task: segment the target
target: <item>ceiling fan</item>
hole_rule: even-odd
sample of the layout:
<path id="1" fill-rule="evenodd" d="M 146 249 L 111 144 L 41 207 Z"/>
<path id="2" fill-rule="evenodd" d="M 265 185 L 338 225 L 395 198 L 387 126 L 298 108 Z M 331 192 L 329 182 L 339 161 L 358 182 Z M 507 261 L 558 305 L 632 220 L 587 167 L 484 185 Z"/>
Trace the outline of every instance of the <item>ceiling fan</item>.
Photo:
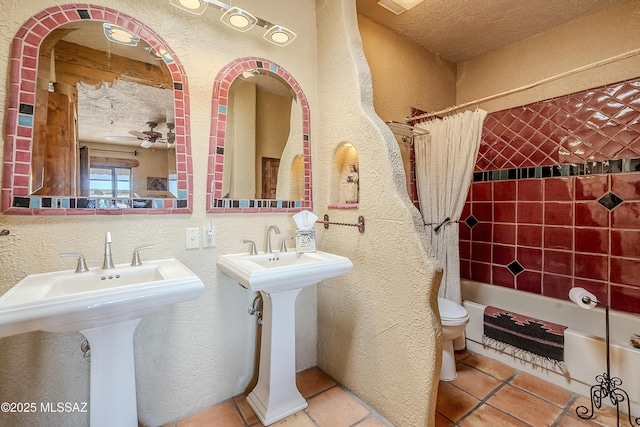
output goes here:
<path id="1" fill-rule="evenodd" d="M 142 141 L 140 145 L 144 148 L 149 148 L 153 146 L 155 142 L 163 143 L 167 143 L 167 148 L 171 148 L 175 141 L 175 133 L 172 132 L 175 126 L 173 123 L 167 123 L 168 131 L 166 135 L 166 139 L 164 139 L 162 134 L 154 130 L 157 126 L 157 122 L 150 121 L 146 123 L 150 130 L 141 132 L 137 131 L 130 131 L 129 133 L 137 138 Z"/>

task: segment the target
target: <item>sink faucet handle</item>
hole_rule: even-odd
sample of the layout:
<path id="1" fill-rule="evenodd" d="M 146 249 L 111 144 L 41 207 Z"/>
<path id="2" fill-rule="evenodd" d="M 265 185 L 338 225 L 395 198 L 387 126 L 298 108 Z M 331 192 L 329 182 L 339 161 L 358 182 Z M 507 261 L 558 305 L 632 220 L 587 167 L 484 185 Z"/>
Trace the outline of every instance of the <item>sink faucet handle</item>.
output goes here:
<path id="1" fill-rule="evenodd" d="M 152 245 L 149 245 L 145 246 L 139 247 L 134 250 L 133 257 L 131 264 L 131 266 L 138 266 L 142 264 L 141 260 L 140 259 L 139 251 L 148 249 L 152 249 L 155 247 Z"/>
<path id="2" fill-rule="evenodd" d="M 295 237 L 286 237 L 281 240 L 281 245 L 280 252 L 287 252 L 287 250 L 286 241 L 295 239 L 293 238 Z"/>
<path id="3" fill-rule="evenodd" d="M 251 240 L 243 240 L 243 243 L 250 243 L 251 245 L 250 250 L 250 254 L 253 255 L 257 255 L 257 250 L 255 242 Z"/>
<path id="4" fill-rule="evenodd" d="M 59 256 L 62 257 L 78 257 L 78 261 L 75 273 L 87 272 L 89 270 L 85 261 L 85 259 L 83 255 L 76 253 L 60 253 Z"/>

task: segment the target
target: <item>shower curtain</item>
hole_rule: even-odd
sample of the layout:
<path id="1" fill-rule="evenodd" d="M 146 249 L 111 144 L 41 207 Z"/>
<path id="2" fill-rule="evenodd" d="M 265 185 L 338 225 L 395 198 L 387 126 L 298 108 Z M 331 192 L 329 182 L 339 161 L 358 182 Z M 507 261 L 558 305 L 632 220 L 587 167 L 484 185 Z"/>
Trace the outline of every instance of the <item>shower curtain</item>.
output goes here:
<path id="1" fill-rule="evenodd" d="M 437 256 L 444 269 L 442 280 L 438 295 L 461 304 L 459 244 L 459 220 L 467 197 L 480 144 L 483 122 L 487 114 L 485 110 L 477 109 L 473 111 L 467 111 L 440 119 L 433 119 L 415 126 L 429 131 L 429 135 L 414 139 L 416 178 L 420 205 L 427 232 Z"/>

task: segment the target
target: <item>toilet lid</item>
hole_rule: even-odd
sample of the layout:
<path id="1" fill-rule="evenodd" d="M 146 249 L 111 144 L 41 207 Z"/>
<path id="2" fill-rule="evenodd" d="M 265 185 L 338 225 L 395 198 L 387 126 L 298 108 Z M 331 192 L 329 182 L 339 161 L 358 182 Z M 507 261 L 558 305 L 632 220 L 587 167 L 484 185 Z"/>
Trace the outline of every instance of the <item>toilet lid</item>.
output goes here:
<path id="1" fill-rule="evenodd" d="M 441 319 L 461 319 L 469 316 L 466 310 L 463 306 L 452 301 L 438 296 L 438 305 Z"/>

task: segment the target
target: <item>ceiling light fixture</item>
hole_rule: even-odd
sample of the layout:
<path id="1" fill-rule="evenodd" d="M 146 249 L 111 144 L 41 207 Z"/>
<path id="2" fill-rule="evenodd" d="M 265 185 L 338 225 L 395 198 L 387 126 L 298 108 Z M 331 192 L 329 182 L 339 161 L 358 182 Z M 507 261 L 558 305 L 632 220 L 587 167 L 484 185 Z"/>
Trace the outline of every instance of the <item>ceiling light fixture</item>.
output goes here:
<path id="1" fill-rule="evenodd" d="M 425 0 L 379 0 L 377 4 L 383 7 L 397 15 L 398 15 L 410 9 L 423 2 Z"/>
<path id="2" fill-rule="evenodd" d="M 231 7 L 221 16 L 221 21 L 232 28 L 237 30 L 243 32 L 247 31 L 255 26 L 258 20 L 255 16 L 244 10 L 237 7 Z"/>
<path id="3" fill-rule="evenodd" d="M 267 30 L 263 37 L 268 41 L 279 46 L 285 46 L 291 43 L 297 36 L 294 32 L 284 27 L 269 22 L 253 15 L 247 11 L 240 8 L 229 5 L 218 0 L 170 0 L 170 4 L 183 10 L 200 15 L 204 12 L 209 3 L 215 8 L 224 12 L 220 20 L 226 25 L 238 31 L 245 32 L 257 25 Z M 411 0 L 414 2 L 423 0 Z"/>
<path id="4" fill-rule="evenodd" d="M 103 30 L 105 36 L 109 41 L 125 45 L 132 46 L 137 46 L 140 41 L 140 37 L 137 35 L 132 33 L 121 27 L 111 24 L 107 23 L 103 23 Z"/>
<path id="5" fill-rule="evenodd" d="M 275 25 L 266 32 L 263 37 L 268 41 L 279 46 L 285 46 L 292 42 L 297 36 L 294 32 L 286 28 L 281 26 Z"/>
<path id="6" fill-rule="evenodd" d="M 170 4 L 183 10 L 197 15 L 201 15 L 207 8 L 208 2 L 203 0 L 170 0 Z"/>

